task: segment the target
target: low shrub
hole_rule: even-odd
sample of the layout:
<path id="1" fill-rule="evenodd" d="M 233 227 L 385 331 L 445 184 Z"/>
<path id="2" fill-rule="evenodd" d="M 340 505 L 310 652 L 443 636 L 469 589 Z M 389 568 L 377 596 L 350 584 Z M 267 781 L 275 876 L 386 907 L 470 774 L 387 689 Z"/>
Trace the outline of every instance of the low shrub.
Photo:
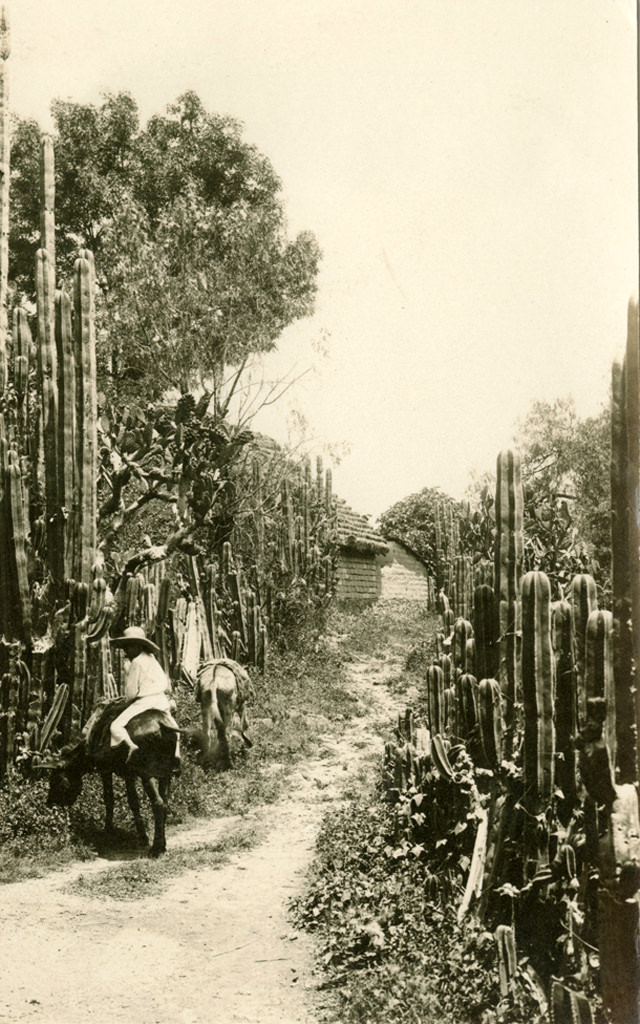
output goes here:
<path id="1" fill-rule="evenodd" d="M 61 849 L 71 842 L 71 833 L 69 817 L 65 810 L 58 808 L 46 808 L 46 799 L 47 784 L 44 780 L 28 781 L 16 770 L 11 770 L 5 780 L 5 784 L 0 790 L 0 845 L 12 844 L 16 855 L 23 855 L 32 850 L 42 849 L 43 845 L 50 850 Z"/>
<path id="2" fill-rule="evenodd" d="M 364 803 L 362 797 L 326 818 L 319 837 L 316 857 L 304 896 L 291 904 L 294 923 L 316 933 L 320 941 L 320 959 L 326 978 L 324 985 L 336 990 L 335 1019 L 343 1024 L 475 1024 L 529 1024 L 538 1018 L 539 1007 L 525 986 L 511 999 L 501 999 L 495 941 L 492 933 L 470 918 L 459 924 L 456 918 L 457 892 L 442 892 L 424 862 L 396 845 L 397 824 L 394 811 L 375 793 Z"/>

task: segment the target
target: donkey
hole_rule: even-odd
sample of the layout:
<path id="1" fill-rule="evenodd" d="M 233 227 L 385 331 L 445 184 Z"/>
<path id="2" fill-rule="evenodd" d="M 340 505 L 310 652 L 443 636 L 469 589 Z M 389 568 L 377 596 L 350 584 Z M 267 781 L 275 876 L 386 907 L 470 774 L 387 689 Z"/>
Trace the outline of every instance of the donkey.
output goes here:
<path id="1" fill-rule="evenodd" d="M 205 765 L 217 763 L 223 768 L 229 768 L 231 764 L 230 740 L 235 715 L 240 719 L 240 734 L 246 746 L 251 748 L 252 742 L 248 735 L 248 723 L 245 704 L 251 689 L 251 682 L 248 674 L 238 663 L 230 659 L 214 659 L 206 662 L 199 668 L 195 693 L 196 700 L 200 702 L 202 715 L 202 760 Z"/>
<path id="2" fill-rule="evenodd" d="M 148 846 L 149 842 L 136 788 L 136 778 L 140 779 L 151 805 L 154 819 L 154 836 L 149 855 L 155 858 L 166 851 L 165 829 L 171 778 L 180 766 L 176 754 L 178 733 L 164 712 L 149 708 L 135 717 L 126 725 L 131 738 L 139 748 L 134 757 L 126 764 L 126 751 L 121 747 L 111 748 L 107 739 L 109 720 L 113 715 L 107 715 L 97 723 L 89 737 L 84 737 L 64 755 L 51 772 L 47 805 L 71 806 L 80 795 L 84 775 L 97 770 L 102 778 L 105 809 L 105 831 L 112 831 L 114 806 L 113 773 L 123 778 L 138 837 L 143 845 Z M 117 714 L 121 708 L 114 708 Z"/>

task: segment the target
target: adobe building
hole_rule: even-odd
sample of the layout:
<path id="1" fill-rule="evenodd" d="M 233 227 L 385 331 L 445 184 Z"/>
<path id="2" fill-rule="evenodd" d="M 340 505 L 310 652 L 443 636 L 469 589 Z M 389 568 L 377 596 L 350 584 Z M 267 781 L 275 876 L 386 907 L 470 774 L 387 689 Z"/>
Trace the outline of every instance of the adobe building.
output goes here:
<path id="1" fill-rule="evenodd" d="M 388 550 L 381 567 L 381 596 L 385 599 L 397 599 L 422 601 L 430 605 L 433 595 L 433 581 L 430 582 L 427 566 L 406 544 L 397 540 L 387 539 Z"/>
<path id="2" fill-rule="evenodd" d="M 381 566 L 388 552 L 388 546 L 382 535 L 377 532 L 366 517 L 355 512 L 341 499 L 336 499 L 337 533 L 336 598 L 339 603 L 372 604 L 380 598 L 382 591 Z"/>

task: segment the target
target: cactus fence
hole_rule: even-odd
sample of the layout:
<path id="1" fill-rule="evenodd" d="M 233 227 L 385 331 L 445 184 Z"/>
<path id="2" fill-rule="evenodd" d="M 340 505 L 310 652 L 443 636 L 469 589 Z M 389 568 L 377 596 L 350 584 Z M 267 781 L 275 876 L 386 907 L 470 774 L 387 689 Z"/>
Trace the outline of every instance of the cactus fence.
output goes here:
<path id="1" fill-rule="evenodd" d="M 514 999 L 520 985 L 535 993 L 541 1009 L 557 1024 L 595 1020 L 598 986 L 605 1019 L 613 1024 L 637 1024 L 640 1020 L 640 826 L 638 810 L 638 703 L 635 642 L 640 632 L 637 502 L 638 498 L 639 375 L 638 306 L 629 306 L 628 341 L 624 364 L 613 368 L 612 491 L 613 609 L 599 608 L 597 583 L 588 575 L 576 575 L 563 599 L 552 602 L 549 580 L 543 571 L 522 572 L 522 484 L 517 454 L 503 451 L 497 461 L 495 560 L 493 586 L 484 581 L 475 586 L 471 607 L 456 559 L 454 526 L 439 521 L 438 607 L 443 621 L 436 660 L 426 669 L 426 727 L 419 727 L 410 712 L 398 722 L 398 741 L 387 744 L 385 754 L 389 792 L 403 809 L 398 822 L 411 821 L 410 842 L 428 859 L 431 883 L 435 874 L 448 897 L 460 883 L 459 918 L 473 911 L 495 931 L 504 1000 Z"/>

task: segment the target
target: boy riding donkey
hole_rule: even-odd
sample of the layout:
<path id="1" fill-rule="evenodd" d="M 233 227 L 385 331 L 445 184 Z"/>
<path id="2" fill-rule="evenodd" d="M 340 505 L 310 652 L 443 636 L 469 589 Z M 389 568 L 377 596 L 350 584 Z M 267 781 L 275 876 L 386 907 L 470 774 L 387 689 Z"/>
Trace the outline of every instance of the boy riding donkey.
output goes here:
<path id="1" fill-rule="evenodd" d="M 102 737 L 104 723 L 116 713 L 109 727 L 111 749 L 125 744 L 127 751 L 125 763 L 129 764 L 139 748 L 132 739 L 126 727 L 131 720 L 142 712 L 152 709 L 164 712 L 166 724 L 176 730 L 176 763 L 180 763 L 179 740 L 179 728 L 172 715 L 175 705 L 171 697 L 171 681 L 156 657 L 160 652 L 158 646 L 148 638 L 141 627 L 131 626 L 125 629 L 122 636 L 112 639 L 110 644 L 123 650 L 126 661 L 124 695 L 102 704 L 96 709 L 87 722 L 83 731 L 88 743 L 98 741 L 98 731 Z"/>

